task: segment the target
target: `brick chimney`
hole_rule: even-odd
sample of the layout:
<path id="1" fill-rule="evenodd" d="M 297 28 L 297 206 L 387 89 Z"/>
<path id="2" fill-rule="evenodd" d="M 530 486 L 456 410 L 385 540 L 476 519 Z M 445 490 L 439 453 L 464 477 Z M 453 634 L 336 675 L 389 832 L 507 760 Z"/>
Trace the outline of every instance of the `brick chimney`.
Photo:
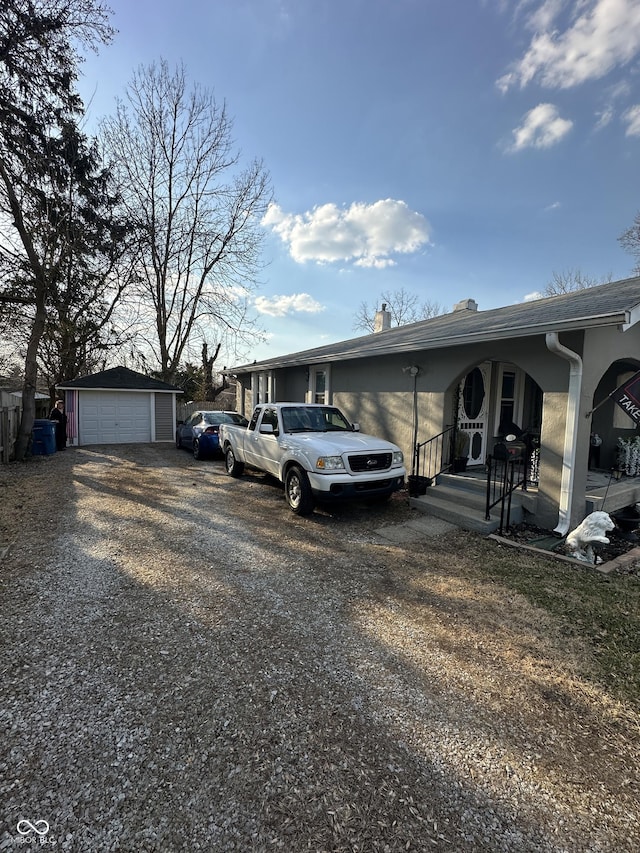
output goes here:
<path id="1" fill-rule="evenodd" d="M 386 303 L 382 303 L 381 310 L 377 311 L 374 320 L 374 333 L 380 332 L 391 328 L 391 315 L 389 311 L 388 312 Z"/>
<path id="2" fill-rule="evenodd" d="M 477 312 L 478 308 L 477 302 L 473 299 L 466 299 L 461 301 L 454 305 L 453 310 L 455 312 L 459 311 L 466 310 Z"/>

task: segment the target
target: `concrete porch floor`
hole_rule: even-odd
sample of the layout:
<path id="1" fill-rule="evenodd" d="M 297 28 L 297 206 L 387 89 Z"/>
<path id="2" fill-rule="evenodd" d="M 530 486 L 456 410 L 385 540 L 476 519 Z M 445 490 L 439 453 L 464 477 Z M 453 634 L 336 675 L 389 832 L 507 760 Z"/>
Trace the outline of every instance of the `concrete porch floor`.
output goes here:
<path id="1" fill-rule="evenodd" d="M 610 470 L 593 469 L 588 471 L 586 489 L 587 513 L 598 510 L 615 511 L 640 501 L 640 477 L 628 477 L 624 475 L 617 481 Z M 486 481 L 486 472 L 483 465 L 452 476 L 465 478 Z M 533 495 L 537 494 L 537 485 L 531 483 L 527 488 L 527 492 Z"/>
<path id="2" fill-rule="evenodd" d="M 640 478 L 623 476 L 619 481 L 613 478 L 610 471 L 593 470 L 588 472 L 586 494 L 586 515 L 594 511 L 603 510 L 609 513 L 637 503 L 640 499 Z"/>

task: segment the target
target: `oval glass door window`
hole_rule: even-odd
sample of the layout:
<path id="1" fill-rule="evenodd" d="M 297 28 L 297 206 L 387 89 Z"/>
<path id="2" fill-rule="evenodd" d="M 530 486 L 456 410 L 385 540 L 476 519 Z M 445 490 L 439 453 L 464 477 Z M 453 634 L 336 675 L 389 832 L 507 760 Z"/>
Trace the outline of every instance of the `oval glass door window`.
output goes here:
<path id="1" fill-rule="evenodd" d="M 477 419 L 482 409 L 485 393 L 483 374 L 477 366 L 465 377 L 463 388 L 463 403 L 466 416 L 469 420 L 473 420 Z"/>
<path id="2" fill-rule="evenodd" d="M 471 459 L 478 459 L 481 454 L 483 442 L 483 435 L 479 432 L 475 431 L 473 434 L 471 441 Z"/>

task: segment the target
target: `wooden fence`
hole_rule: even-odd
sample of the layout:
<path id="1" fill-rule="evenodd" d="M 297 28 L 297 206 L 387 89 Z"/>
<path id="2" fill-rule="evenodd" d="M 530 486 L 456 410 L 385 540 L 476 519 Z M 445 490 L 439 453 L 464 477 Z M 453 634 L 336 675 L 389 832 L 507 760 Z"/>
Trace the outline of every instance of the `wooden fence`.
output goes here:
<path id="1" fill-rule="evenodd" d="M 19 427 L 21 412 L 20 407 L 14 406 L 4 406 L 0 408 L 0 462 L 4 464 L 8 463 L 13 456 L 13 450 Z"/>
<path id="2" fill-rule="evenodd" d="M 216 400 L 212 401 L 183 401 L 178 397 L 176 404 L 176 416 L 178 421 L 185 421 L 195 411 L 236 411 L 235 392 L 234 388 L 231 394 L 228 392 L 224 392 L 218 396 Z"/>

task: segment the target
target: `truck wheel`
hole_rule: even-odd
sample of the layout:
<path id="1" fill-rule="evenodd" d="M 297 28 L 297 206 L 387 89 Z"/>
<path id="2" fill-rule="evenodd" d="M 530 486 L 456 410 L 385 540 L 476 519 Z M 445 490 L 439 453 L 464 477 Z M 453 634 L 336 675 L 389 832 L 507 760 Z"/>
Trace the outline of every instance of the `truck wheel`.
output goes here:
<path id="1" fill-rule="evenodd" d="M 310 514 L 313 510 L 314 506 L 314 501 L 313 496 L 307 475 L 299 466 L 292 466 L 287 472 L 285 478 L 285 495 L 288 505 L 295 514 L 302 515 Z"/>
<path id="2" fill-rule="evenodd" d="M 231 446 L 227 446 L 225 453 L 225 466 L 226 472 L 229 476 L 237 478 L 241 476 L 244 470 L 244 463 L 237 461 L 234 454 Z"/>

